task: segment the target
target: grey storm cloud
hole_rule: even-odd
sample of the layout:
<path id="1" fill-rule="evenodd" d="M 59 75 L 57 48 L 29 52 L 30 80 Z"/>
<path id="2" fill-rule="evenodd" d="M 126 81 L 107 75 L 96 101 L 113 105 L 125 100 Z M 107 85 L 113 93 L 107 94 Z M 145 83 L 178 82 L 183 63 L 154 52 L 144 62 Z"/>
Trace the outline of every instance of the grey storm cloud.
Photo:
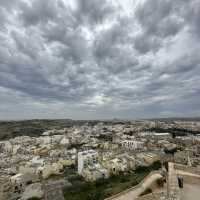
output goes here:
<path id="1" fill-rule="evenodd" d="M 51 20 L 54 20 L 58 15 L 57 11 L 58 11 L 59 6 L 62 6 L 57 2 L 59 1 L 48 0 L 50 1 L 46 1 L 34 0 L 30 5 L 27 3 L 21 3 L 20 10 L 20 16 L 22 19 L 25 25 L 36 25 L 39 23 L 46 23 Z"/>
<path id="2" fill-rule="evenodd" d="M 97 0 L 78 0 L 77 2 L 77 6 L 78 8 L 76 12 L 76 16 L 80 21 L 91 24 L 91 25 L 99 23 L 101 23 L 112 14 L 113 11 L 114 13 L 114 9 L 112 6 L 108 1 L 104 0 L 101 1 Z"/>
<path id="3" fill-rule="evenodd" d="M 43 118 L 84 118 L 88 119 L 121 117 L 126 118 L 164 117 L 171 116 L 196 116 L 200 114 L 199 104 L 200 92 L 200 61 L 198 53 L 200 49 L 200 4 L 198 0 L 136 0 L 117 1 L 107 0 L 0 0 L 0 119 Z"/>
<path id="4" fill-rule="evenodd" d="M 139 52 L 144 53 L 154 50 L 154 51 L 158 51 L 162 45 L 164 39 L 175 36 L 186 24 L 184 24 L 185 19 L 183 18 L 181 9 L 187 9 L 186 4 L 183 0 L 181 4 L 180 1 L 172 1 L 166 0 L 167 1 L 158 0 L 148 0 L 142 5 L 140 5 L 136 12 L 136 17 L 141 27 L 141 34 L 137 35 L 135 45 L 136 48 Z"/>

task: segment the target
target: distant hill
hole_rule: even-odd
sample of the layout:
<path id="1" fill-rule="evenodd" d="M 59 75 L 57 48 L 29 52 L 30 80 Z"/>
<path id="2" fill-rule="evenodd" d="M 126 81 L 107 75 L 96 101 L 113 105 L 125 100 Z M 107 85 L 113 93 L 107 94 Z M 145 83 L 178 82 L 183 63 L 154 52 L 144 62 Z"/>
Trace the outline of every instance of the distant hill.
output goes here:
<path id="1" fill-rule="evenodd" d="M 42 134 L 45 129 L 48 129 L 59 126 L 64 126 L 68 121 L 47 120 L 46 120 L 25 120 L 21 121 L 0 121 L 0 139 L 6 139 L 14 137 L 23 135 L 38 136 Z"/>
<path id="2" fill-rule="evenodd" d="M 44 131 L 52 129 L 61 129 L 66 127 L 70 127 L 74 125 L 80 125 L 85 123 L 89 121 L 79 120 L 75 121 L 68 119 L 47 120 L 40 120 L 34 119 L 36 120 L 32 120 L 12 121 L 0 121 L 0 140 L 3 140 L 15 137 L 24 135 L 33 136 L 40 136 Z M 97 121 L 91 121 L 88 123 L 97 123 Z"/>

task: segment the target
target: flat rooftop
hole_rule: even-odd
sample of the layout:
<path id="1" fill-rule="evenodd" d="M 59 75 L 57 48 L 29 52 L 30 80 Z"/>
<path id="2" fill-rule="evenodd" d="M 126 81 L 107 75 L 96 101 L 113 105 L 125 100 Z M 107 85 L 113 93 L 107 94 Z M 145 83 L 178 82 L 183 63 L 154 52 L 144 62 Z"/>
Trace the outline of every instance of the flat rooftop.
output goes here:
<path id="1" fill-rule="evenodd" d="M 181 191 L 181 200 L 199 200 L 200 198 L 200 185 L 185 183 L 184 186 L 183 190 L 182 188 Z"/>

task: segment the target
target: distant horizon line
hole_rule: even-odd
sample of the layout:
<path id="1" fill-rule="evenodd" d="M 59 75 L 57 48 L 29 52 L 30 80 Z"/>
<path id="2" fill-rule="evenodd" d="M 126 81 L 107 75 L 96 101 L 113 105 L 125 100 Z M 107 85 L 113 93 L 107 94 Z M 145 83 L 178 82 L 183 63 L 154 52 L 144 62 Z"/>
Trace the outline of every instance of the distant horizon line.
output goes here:
<path id="1" fill-rule="evenodd" d="M 200 120 L 200 116 L 191 116 L 193 117 L 189 116 L 191 117 L 158 117 L 142 118 L 114 118 L 116 117 L 112 118 L 106 118 L 108 119 L 104 118 L 100 119 L 101 118 L 95 119 L 81 119 L 65 118 L 30 118 L 22 119 L 24 118 L 20 119 L 0 119 L 0 122 L 18 121 L 26 121 L 43 120 L 50 120 L 48 121 L 55 120 L 62 120 L 79 121 L 135 121 L 152 120 L 162 120 L 166 119 L 164 120 L 171 119 L 197 119 L 199 118 Z"/>

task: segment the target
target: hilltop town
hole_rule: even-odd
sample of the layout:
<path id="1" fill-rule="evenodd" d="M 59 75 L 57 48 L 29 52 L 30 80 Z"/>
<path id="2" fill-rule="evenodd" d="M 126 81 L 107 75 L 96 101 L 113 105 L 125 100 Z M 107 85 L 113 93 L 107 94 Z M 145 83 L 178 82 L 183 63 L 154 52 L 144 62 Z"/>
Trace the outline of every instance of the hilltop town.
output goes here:
<path id="1" fill-rule="evenodd" d="M 68 125 L 63 122 L 61 127 L 57 127 L 53 129 L 47 129 L 40 133 L 35 135 L 31 133 L 9 138 L 5 138 L 0 141 L 0 200 L 29 200 L 34 199 L 47 200 L 81 200 L 102 200 L 107 198 L 116 199 L 121 199 L 115 196 L 126 190 L 139 184 L 152 173 L 159 172 L 157 183 L 164 188 L 166 181 L 166 177 L 171 173 L 168 169 L 168 163 L 177 163 L 174 166 L 180 170 L 185 166 L 189 169 L 194 169 L 200 173 L 200 122 L 193 120 L 174 120 L 162 120 L 120 121 L 121 120 L 73 123 L 73 121 Z M 153 189 L 149 187 L 139 194 L 137 198 L 146 196 L 152 193 Z M 167 194 L 162 190 L 162 197 L 168 199 Z M 132 198 L 121 198 L 127 200 Z M 170 182 L 171 178 L 167 180 Z"/>

